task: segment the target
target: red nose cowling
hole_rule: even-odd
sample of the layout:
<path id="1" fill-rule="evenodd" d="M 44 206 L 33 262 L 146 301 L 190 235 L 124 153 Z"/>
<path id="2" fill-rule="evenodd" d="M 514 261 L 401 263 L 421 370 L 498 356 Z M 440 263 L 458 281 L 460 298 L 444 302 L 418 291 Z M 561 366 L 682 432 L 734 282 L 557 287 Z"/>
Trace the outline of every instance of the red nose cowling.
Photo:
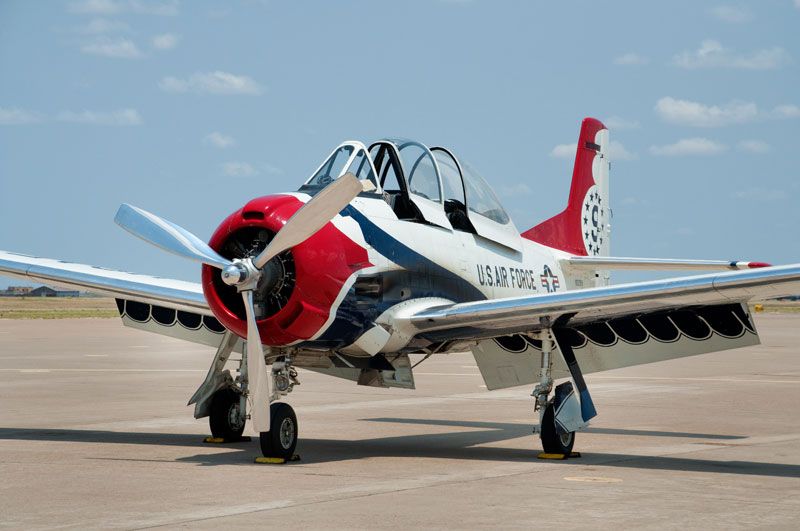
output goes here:
<path id="1" fill-rule="evenodd" d="M 269 345 L 280 346 L 308 339 L 318 333 L 330 316 L 332 307 L 348 279 L 357 271 L 370 266 L 366 249 L 354 242 L 331 223 L 327 223 L 322 229 L 302 243 L 274 260 L 283 257 L 288 266 L 276 269 L 282 273 L 281 282 L 285 280 L 281 293 L 265 316 L 257 321 L 262 342 Z M 292 215 L 304 204 L 292 195 L 273 195 L 254 199 L 224 220 L 211 237 L 209 246 L 227 258 L 234 258 L 231 242 L 235 239 L 240 241 L 264 229 L 273 234 L 278 232 Z M 205 297 L 213 313 L 223 325 L 241 337 L 246 337 L 246 324 L 241 296 L 236 293 L 236 289 L 222 284 L 219 269 L 202 265 L 202 284 Z"/>

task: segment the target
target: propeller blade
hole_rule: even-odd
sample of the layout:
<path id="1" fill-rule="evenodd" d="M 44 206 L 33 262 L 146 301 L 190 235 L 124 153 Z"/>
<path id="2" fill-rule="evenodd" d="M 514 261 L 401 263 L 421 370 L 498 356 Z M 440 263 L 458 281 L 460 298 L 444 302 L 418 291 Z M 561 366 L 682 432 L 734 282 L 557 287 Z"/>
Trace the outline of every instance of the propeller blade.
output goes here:
<path id="1" fill-rule="evenodd" d="M 115 217 L 115 222 L 130 233 L 160 248 L 177 255 L 222 269 L 232 264 L 231 261 L 221 256 L 207 244 L 191 233 L 177 225 L 139 208 L 128 204 L 121 204 Z"/>
<path id="2" fill-rule="evenodd" d="M 275 256 L 301 243 L 310 237 L 323 227 L 343 209 L 364 189 L 362 183 L 351 173 L 347 173 L 331 183 L 313 197 L 294 214 L 278 232 L 269 244 L 253 261 L 256 268 L 262 269 L 267 262 Z"/>
<path id="3" fill-rule="evenodd" d="M 247 354 L 247 387 L 250 400 L 250 415 L 252 428 L 257 434 L 270 431 L 269 377 L 265 361 L 261 340 L 256 321 L 252 290 L 246 290 L 241 293 L 244 300 L 247 322 L 247 340 L 246 344 Z"/>

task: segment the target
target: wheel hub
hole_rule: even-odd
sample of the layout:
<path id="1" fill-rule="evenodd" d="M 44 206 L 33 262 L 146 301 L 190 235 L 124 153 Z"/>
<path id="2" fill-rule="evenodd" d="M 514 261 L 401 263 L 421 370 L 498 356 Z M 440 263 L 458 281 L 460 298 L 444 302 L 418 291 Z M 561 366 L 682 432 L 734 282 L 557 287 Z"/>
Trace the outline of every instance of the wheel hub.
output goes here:
<path id="1" fill-rule="evenodd" d="M 294 440 L 295 436 L 295 427 L 293 421 L 289 418 L 285 418 L 282 422 L 280 426 L 279 433 L 280 442 L 282 447 L 286 449 L 290 448 Z"/>
<path id="2" fill-rule="evenodd" d="M 240 408 L 239 404 L 232 404 L 228 411 L 228 423 L 233 431 L 237 431 L 243 427 L 244 420 L 240 412 Z"/>

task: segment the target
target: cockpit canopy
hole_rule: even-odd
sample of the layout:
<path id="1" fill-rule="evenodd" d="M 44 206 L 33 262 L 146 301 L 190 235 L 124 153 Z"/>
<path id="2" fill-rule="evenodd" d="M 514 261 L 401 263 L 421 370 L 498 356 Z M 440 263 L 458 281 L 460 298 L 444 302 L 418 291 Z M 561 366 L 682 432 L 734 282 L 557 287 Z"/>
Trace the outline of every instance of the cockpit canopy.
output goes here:
<path id="1" fill-rule="evenodd" d="M 306 182 L 301 190 L 310 190 L 323 187 L 346 173 L 351 173 L 361 180 L 369 180 L 376 186 L 375 194 L 381 194 L 399 218 L 411 221 L 421 221 L 448 229 L 474 233 L 516 250 L 520 250 L 519 234 L 491 188 L 475 169 L 465 162 L 458 160 L 452 152 L 443 147 L 428 147 L 420 142 L 401 138 L 387 138 L 373 143 L 368 150 L 362 142 L 348 141 L 339 145 Z"/>

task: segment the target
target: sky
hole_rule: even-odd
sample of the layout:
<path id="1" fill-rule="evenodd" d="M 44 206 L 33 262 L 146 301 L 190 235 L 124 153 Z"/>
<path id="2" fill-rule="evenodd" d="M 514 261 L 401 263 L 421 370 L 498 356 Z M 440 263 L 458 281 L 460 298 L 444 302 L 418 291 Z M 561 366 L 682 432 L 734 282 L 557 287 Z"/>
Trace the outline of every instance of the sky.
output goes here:
<path id="1" fill-rule="evenodd" d="M 112 223 L 118 204 L 128 202 L 156 213 L 207 239 L 222 219 L 253 197 L 297 189 L 337 144 L 348 139 L 369 141 L 398 135 L 449 148 L 460 158 L 469 161 L 494 187 L 520 231 L 558 213 L 566 204 L 580 119 L 589 115 L 603 120 L 611 134 L 612 255 L 619 256 L 759 260 L 777 264 L 800 262 L 798 141 L 800 137 L 800 0 L 765 0 L 748 2 L 532 1 L 445 0 L 342 2 L 78 0 L 44 2 L 0 1 L 0 249 L 180 279 L 199 281 L 199 266 L 142 243 Z M 21 282 L 0 277 L 0 287 Z"/>

